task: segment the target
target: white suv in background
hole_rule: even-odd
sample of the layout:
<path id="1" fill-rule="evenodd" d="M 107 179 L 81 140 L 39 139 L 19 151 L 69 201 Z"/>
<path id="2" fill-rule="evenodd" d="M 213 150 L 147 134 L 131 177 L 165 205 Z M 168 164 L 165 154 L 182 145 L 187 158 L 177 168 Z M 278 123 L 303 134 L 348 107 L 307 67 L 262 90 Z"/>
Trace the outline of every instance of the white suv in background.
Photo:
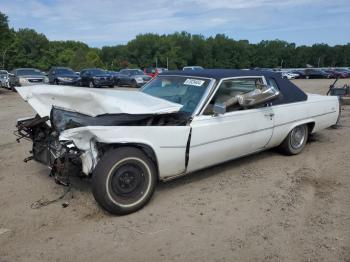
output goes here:
<path id="1" fill-rule="evenodd" d="M 8 89 L 10 88 L 9 83 L 9 78 L 8 71 L 4 70 L 0 70 L 0 87 L 3 87 Z"/>

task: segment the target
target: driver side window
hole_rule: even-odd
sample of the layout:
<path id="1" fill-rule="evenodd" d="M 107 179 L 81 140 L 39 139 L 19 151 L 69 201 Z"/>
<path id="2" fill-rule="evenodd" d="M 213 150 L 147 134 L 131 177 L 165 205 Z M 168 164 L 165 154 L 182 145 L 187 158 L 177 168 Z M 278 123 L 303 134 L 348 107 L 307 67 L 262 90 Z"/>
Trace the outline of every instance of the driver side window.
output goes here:
<path id="1" fill-rule="evenodd" d="M 214 104 L 220 104 L 226 106 L 226 112 L 231 112 L 237 110 L 242 110 L 243 108 L 239 105 L 238 100 L 236 96 L 242 94 L 253 91 L 256 89 L 261 89 L 264 83 L 262 78 L 236 78 L 234 79 L 226 80 L 221 83 L 215 94 L 208 105 L 204 111 L 204 115 L 210 115 L 214 114 L 213 110 Z"/>

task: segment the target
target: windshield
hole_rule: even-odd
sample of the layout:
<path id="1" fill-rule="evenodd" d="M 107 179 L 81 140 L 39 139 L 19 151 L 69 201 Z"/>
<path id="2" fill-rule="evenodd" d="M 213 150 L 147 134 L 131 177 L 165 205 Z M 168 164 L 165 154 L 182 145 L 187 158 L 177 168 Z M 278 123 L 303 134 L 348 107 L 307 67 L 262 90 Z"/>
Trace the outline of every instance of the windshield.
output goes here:
<path id="1" fill-rule="evenodd" d="M 88 71 L 93 75 L 107 74 L 106 73 L 104 70 L 100 69 L 92 69 Z"/>
<path id="2" fill-rule="evenodd" d="M 129 71 L 130 75 L 144 75 L 144 72 L 141 70 L 131 70 Z"/>
<path id="3" fill-rule="evenodd" d="M 38 75 L 42 76 L 42 74 L 40 70 L 34 69 L 21 69 L 16 71 L 16 75 L 20 76 L 27 75 Z"/>
<path id="4" fill-rule="evenodd" d="M 192 114 L 196 108 L 198 104 L 202 98 L 210 82 L 210 79 L 198 78 L 193 77 L 171 76 L 159 76 L 143 88 L 142 92 L 144 92 L 150 95 L 183 105 L 180 111 Z"/>
<path id="5" fill-rule="evenodd" d="M 75 76 L 75 72 L 72 70 L 67 68 L 63 68 L 61 69 L 56 69 L 55 72 L 57 74 L 71 74 L 69 75 L 74 74 Z"/>

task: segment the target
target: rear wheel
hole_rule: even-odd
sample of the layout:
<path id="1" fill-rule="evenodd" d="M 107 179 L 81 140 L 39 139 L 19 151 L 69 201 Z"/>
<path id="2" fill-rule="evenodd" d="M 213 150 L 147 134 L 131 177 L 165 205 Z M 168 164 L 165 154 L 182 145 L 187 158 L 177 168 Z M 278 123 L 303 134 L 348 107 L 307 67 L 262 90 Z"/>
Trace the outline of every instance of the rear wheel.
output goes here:
<path id="1" fill-rule="evenodd" d="M 94 170 L 92 180 L 92 192 L 96 201 L 106 210 L 113 214 L 122 215 L 131 213 L 140 209 L 150 200 L 155 188 L 157 179 L 157 175 L 155 166 L 151 159 L 144 154 L 141 150 L 131 147 L 109 150 L 101 159 Z"/>
<path id="2" fill-rule="evenodd" d="M 300 153 L 304 148 L 308 138 L 308 127 L 305 123 L 305 125 L 301 125 L 294 128 L 293 128 L 285 139 L 280 146 L 280 147 L 283 152 L 284 153 L 288 155 L 295 155 Z"/>

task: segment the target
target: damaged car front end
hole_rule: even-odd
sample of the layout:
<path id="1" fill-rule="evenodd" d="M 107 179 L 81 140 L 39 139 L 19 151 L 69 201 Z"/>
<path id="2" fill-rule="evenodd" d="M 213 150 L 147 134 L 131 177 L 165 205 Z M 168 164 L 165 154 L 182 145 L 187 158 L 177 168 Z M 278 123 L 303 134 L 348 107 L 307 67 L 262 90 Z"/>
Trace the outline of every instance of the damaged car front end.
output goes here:
<path id="1" fill-rule="evenodd" d="M 51 127 L 48 123 L 50 117 L 41 117 L 37 115 L 31 118 L 19 119 L 16 126 L 17 128 L 16 134 L 18 143 L 22 139 L 27 139 L 33 142 L 31 151 L 30 152 L 32 155 L 23 160 L 27 162 L 32 159 L 45 165 L 51 169 L 50 176 L 54 177 L 57 183 L 68 186 L 69 184 L 69 176 L 72 174 L 81 174 L 81 159 L 82 151 L 77 148 L 72 141 L 59 141 L 59 133 L 53 129 Z"/>
<path id="2" fill-rule="evenodd" d="M 68 95 L 63 95 L 65 90 L 58 90 L 51 88 L 49 92 L 42 87 L 37 86 L 32 88 L 33 93 L 26 89 L 17 88 L 21 96 L 39 113 L 34 117 L 26 118 L 17 120 L 17 130 L 15 133 L 18 137 L 17 141 L 23 138 L 33 140 L 32 155 L 24 160 L 28 161 L 32 159 L 48 166 L 51 170 L 51 174 L 59 184 L 69 185 L 69 175 L 76 174 L 83 176 L 90 176 L 98 161 L 104 146 L 103 137 L 97 137 L 94 133 L 89 131 L 95 127 L 111 127 L 122 126 L 126 127 L 135 126 L 177 126 L 186 125 L 189 118 L 189 114 L 178 112 L 181 105 L 173 103 L 162 101 L 163 105 L 150 107 L 152 103 L 142 105 L 138 104 L 140 108 L 126 109 L 129 113 L 125 113 L 121 107 L 117 107 L 113 109 L 106 110 L 102 108 L 109 102 L 105 100 L 105 94 L 99 94 L 94 91 L 90 94 L 86 94 L 86 90 L 83 91 L 85 95 L 95 96 L 95 102 L 99 100 L 101 104 L 86 110 L 87 106 L 85 105 L 86 99 L 76 99 L 75 104 L 66 101 L 72 98 L 72 94 Z M 133 92 L 133 95 L 140 94 L 140 92 Z M 89 112 L 89 114 L 79 112 L 81 111 Z M 143 93 L 142 97 L 146 96 L 151 97 Z M 148 107 L 148 110 L 140 107 Z M 152 100 L 157 99 L 152 97 Z"/>
<path id="3" fill-rule="evenodd" d="M 32 159 L 49 167 L 56 182 L 63 185 L 69 185 L 70 176 L 74 175 L 93 179 L 93 193 L 98 203 L 111 213 L 122 214 L 133 212 L 142 207 L 149 199 L 154 189 L 155 181 L 168 179 L 185 173 L 188 160 L 188 153 L 190 134 L 190 123 L 194 110 L 204 94 L 206 87 L 202 88 L 200 94 L 188 93 L 189 99 L 185 101 L 164 99 L 151 95 L 154 90 L 150 88 L 150 94 L 146 92 L 97 89 L 87 90 L 83 88 L 64 86 L 43 86 L 18 87 L 17 90 L 24 100 L 30 104 L 37 113 L 34 117 L 19 119 L 16 126 L 17 141 L 27 139 L 32 141 L 31 156 L 24 160 L 28 161 Z M 125 149 L 130 156 L 121 159 L 127 161 L 113 175 L 119 179 L 100 184 L 100 180 L 107 179 L 103 174 L 108 174 L 104 170 L 108 164 L 105 159 L 122 157 Z M 110 193 L 101 191 L 101 187 L 107 187 L 106 183 L 111 183 Z M 104 199 L 106 194 L 116 201 L 112 204 Z M 184 92 L 177 85 L 171 92 Z M 199 82 L 208 84 L 212 80 L 207 79 Z M 169 79 L 165 79 L 164 83 L 169 85 Z M 176 98 L 173 93 L 168 97 Z M 181 78 L 180 83 L 186 81 Z"/>

